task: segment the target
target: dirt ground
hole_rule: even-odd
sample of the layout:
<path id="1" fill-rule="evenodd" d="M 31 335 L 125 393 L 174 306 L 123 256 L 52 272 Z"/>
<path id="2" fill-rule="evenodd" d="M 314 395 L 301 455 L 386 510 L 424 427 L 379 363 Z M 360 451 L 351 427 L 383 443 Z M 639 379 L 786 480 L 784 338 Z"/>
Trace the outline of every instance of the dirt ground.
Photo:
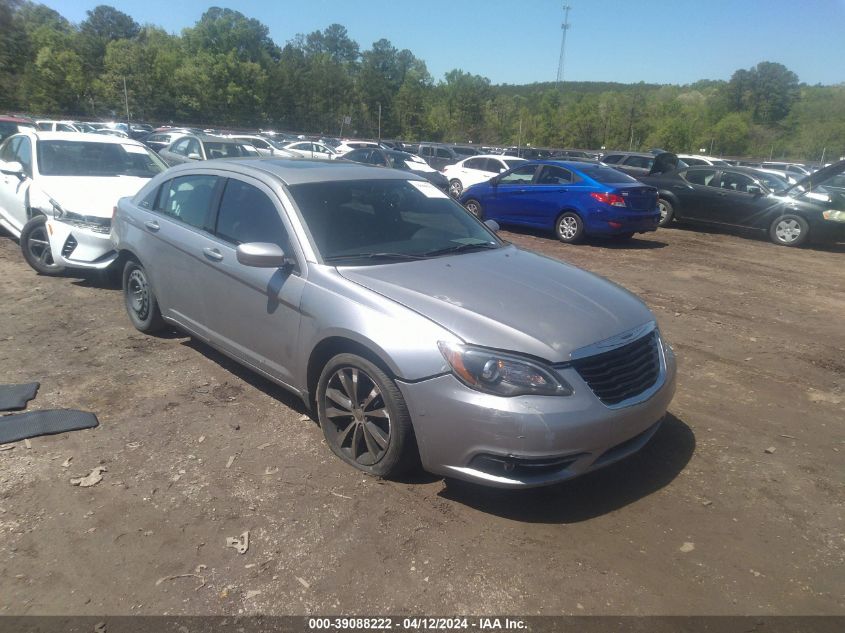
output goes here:
<path id="1" fill-rule="evenodd" d="M 39 277 L 25 264 L 15 241 L 0 236 L 0 383 L 41 381 L 41 391 L 28 408 L 79 408 L 96 412 L 102 424 L 96 429 L 34 439 L 0 452 L 0 614 L 573 614 L 845 614 L 845 523 L 845 246 L 793 250 L 745 235 L 672 228 L 623 244 L 599 241 L 568 247 L 541 233 L 501 233 L 506 239 L 604 275 L 640 295 L 651 306 L 679 358 L 678 391 L 663 428 L 639 454 L 610 468 L 552 488 L 521 492 L 488 490 L 423 475 L 401 483 L 370 480 L 333 458 L 299 400 L 177 331 L 158 339 L 131 329 L 119 291 L 93 279 Z M 79 489 L 68 482 L 98 466 L 107 468 L 99 485 Z M 249 531 L 249 549 L 244 555 L 225 547 L 226 538 Z"/>

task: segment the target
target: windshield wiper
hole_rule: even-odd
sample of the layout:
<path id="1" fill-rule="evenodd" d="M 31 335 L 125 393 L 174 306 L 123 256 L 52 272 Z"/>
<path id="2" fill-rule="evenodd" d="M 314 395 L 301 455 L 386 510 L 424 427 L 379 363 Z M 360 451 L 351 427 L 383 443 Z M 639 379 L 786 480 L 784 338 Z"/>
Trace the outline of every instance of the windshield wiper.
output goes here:
<path id="1" fill-rule="evenodd" d="M 423 254 L 426 256 L 434 256 L 454 253 L 478 249 L 492 249 L 499 248 L 499 245 L 492 242 L 486 242 L 482 243 L 463 243 L 429 251 Z"/>
<path id="2" fill-rule="evenodd" d="M 388 252 L 375 252 L 373 253 L 367 253 L 337 254 L 324 257 L 324 261 L 329 262 L 348 259 L 371 259 L 416 260 L 425 259 L 425 256 L 402 253 Z"/>

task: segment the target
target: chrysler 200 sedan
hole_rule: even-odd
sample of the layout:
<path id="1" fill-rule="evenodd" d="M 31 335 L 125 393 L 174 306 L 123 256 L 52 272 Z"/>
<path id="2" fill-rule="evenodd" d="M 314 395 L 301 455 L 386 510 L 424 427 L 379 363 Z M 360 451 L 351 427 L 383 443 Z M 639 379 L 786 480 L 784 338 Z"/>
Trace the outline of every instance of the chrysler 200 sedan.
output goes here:
<path id="1" fill-rule="evenodd" d="M 420 463 L 429 472 L 494 486 L 518 488 L 555 483 L 614 462 L 640 449 L 654 435 L 675 391 L 675 359 L 648 308 L 635 296 L 616 285 L 573 266 L 516 248 L 430 183 L 411 173 L 338 162 L 266 158 L 214 161 L 176 167 L 153 179 L 134 197 L 119 201 L 111 237 L 124 262 L 123 285 L 127 314 L 136 328 L 148 333 L 173 324 L 300 396 L 317 414 L 328 445 L 343 461 L 374 476 L 394 477 Z"/>

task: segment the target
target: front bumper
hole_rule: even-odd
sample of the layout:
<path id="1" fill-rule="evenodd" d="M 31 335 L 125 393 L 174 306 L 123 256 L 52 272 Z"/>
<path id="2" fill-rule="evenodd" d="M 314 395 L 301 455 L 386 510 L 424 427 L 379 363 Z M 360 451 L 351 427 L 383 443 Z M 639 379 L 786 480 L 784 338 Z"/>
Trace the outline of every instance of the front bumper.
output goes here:
<path id="1" fill-rule="evenodd" d="M 527 396 L 508 398 L 489 395 L 470 389 L 450 374 L 415 383 L 398 383 L 411 415 L 424 469 L 430 472 L 501 488 L 526 488 L 554 484 L 613 463 L 641 449 L 656 432 L 674 394 L 676 369 L 674 354 L 667 346 L 662 353 L 663 371 L 649 398 L 634 405 L 618 408 L 609 407 L 600 402 L 574 368 L 560 369 L 559 373 L 576 391 L 569 397 Z"/>
<path id="2" fill-rule="evenodd" d="M 105 226 L 86 225 L 82 222 L 70 223 L 55 218 L 47 220 L 47 227 L 53 259 L 56 263 L 69 268 L 105 269 L 117 259 L 118 255 L 110 238 L 110 229 Z"/>

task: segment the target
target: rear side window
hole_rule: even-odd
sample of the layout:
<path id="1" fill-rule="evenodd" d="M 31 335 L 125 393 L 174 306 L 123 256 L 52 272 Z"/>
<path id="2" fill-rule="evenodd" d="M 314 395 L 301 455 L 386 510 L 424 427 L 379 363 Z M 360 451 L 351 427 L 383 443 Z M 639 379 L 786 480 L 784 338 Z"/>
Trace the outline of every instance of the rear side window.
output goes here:
<path id="1" fill-rule="evenodd" d="M 542 171 L 537 184 L 544 185 L 552 185 L 569 184 L 573 182 L 575 178 L 571 171 L 555 166 L 545 166 Z"/>
<path id="2" fill-rule="evenodd" d="M 215 232 L 220 238 L 235 245 L 252 242 L 267 242 L 277 244 L 287 253 L 289 249 L 287 235 L 277 209 L 268 195 L 256 187 L 235 179 L 228 179 L 221 201 Z"/>
<path id="3" fill-rule="evenodd" d="M 653 158 L 648 158 L 640 156 L 629 156 L 625 161 L 625 165 L 639 168 L 650 169 L 653 163 Z"/>
<path id="4" fill-rule="evenodd" d="M 470 169 L 481 170 L 487 170 L 487 160 L 482 158 L 474 158 L 466 160 L 463 164 L 464 168 Z"/>
<path id="5" fill-rule="evenodd" d="M 164 214 L 174 219 L 193 227 L 205 230 L 209 229 L 212 204 L 218 180 L 218 176 L 204 175 L 191 175 L 173 179 L 167 184 L 159 202 L 159 210 Z"/>
<path id="6" fill-rule="evenodd" d="M 443 158 L 450 159 L 452 158 L 452 154 L 447 150 L 443 148 L 437 148 L 436 151 L 436 157 L 439 158 Z"/>
<path id="7" fill-rule="evenodd" d="M 619 155 L 608 155 L 608 156 L 603 157 L 602 162 L 609 164 L 615 164 L 619 162 L 619 161 L 622 157 Z"/>
<path id="8" fill-rule="evenodd" d="M 150 192 L 145 196 L 144 196 L 138 204 L 140 208 L 148 210 L 152 210 L 156 208 L 156 203 L 160 189 L 160 187 L 156 187 Z"/>

